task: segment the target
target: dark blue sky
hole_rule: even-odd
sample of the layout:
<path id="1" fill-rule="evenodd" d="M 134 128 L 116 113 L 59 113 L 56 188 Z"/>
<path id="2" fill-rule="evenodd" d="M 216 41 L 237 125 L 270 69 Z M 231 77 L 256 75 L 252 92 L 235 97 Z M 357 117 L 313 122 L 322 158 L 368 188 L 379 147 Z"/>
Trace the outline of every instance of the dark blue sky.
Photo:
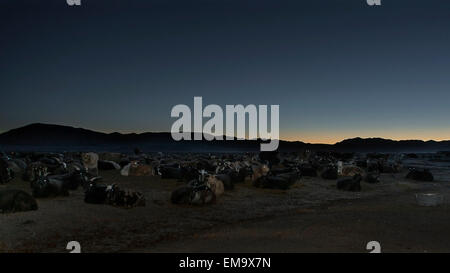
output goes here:
<path id="1" fill-rule="evenodd" d="M 450 0 L 382 0 L 382 7 L 369 7 L 364 0 L 205 0 L 161 1 L 119 0 L 82 0 L 82 7 L 68 7 L 64 0 L 0 0 L 0 132 L 35 122 L 63 124 L 109 132 L 169 131 L 173 120 L 169 117 L 172 106 L 182 103 L 193 106 L 193 96 L 203 96 L 204 104 L 279 104 L 281 137 L 285 139 L 329 143 L 356 136 L 401 139 L 450 139 Z"/>

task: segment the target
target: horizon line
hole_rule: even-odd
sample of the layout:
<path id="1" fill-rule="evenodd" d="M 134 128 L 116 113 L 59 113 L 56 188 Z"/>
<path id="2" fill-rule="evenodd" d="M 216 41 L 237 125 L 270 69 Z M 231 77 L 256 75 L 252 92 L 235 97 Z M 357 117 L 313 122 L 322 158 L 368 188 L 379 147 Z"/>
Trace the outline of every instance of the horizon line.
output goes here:
<path id="1" fill-rule="evenodd" d="M 22 128 L 33 125 L 51 125 L 56 126 L 67 127 L 86 130 L 99 133 L 110 134 L 120 134 L 124 135 L 135 134 L 140 135 L 138 134 L 153 133 L 172 133 L 169 131 L 143 131 L 139 133 L 137 132 L 128 132 L 112 131 L 108 132 L 100 130 L 85 128 L 87 127 L 78 127 L 71 125 L 61 124 L 49 123 L 35 122 L 37 123 L 32 123 L 7 130 L 0 130 L 0 135 L 8 132 L 14 130 Z M 427 140 L 423 139 L 401 139 L 380 137 L 378 136 L 368 137 L 354 136 L 356 137 L 345 138 L 341 140 L 334 143 L 307 142 L 300 140 L 284 139 L 280 137 L 278 140 L 288 142 L 301 142 L 306 144 L 325 145 L 334 145 L 343 141 L 353 139 L 380 139 L 396 141 L 412 141 L 435 142 L 441 142 L 450 141 L 450 139 L 444 139 L 440 140 L 430 139 Z M 245 138 L 245 140 L 258 140 L 256 139 L 251 139 Z M 203 132 L 197 132 L 197 133 L 205 134 Z M 223 137 L 227 138 L 227 135 L 223 135 Z M 189 132 L 192 134 L 196 132 Z"/>

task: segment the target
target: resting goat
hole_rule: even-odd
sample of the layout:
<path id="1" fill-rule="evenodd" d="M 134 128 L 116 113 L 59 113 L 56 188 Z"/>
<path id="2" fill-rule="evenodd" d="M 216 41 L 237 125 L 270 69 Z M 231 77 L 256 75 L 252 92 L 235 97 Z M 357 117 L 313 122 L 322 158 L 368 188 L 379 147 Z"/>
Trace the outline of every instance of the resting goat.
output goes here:
<path id="1" fill-rule="evenodd" d="M 25 211 L 37 210 L 38 206 L 36 200 L 29 194 L 23 191 L 19 190 L 2 190 L 0 193 L 0 213 L 11 213 Z"/>
<path id="2" fill-rule="evenodd" d="M 358 174 L 357 174 L 350 178 L 342 178 L 337 181 L 337 189 L 346 191 L 350 191 L 354 192 L 361 191 L 361 187 L 360 183 L 362 179 L 362 176 Z"/>
<path id="3" fill-rule="evenodd" d="M 420 170 L 415 169 L 411 169 L 407 175 L 406 178 L 408 179 L 412 179 L 418 181 L 432 182 L 434 179 L 433 175 L 428 169 Z"/>
<path id="4" fill-rule="evenodd" d="M 199 178 L 188 183 L 188 185 L 180 187 L 172 192 L 171 197 L 171 202 L 174 204 L 181 204 L 202 205 L 214 203 L 216 200 L 216 195 L 214 191 L 221 191 L 224 189 L 220 187 L 220 183 L 216 183 L 216 179 L 213 184 L 216 188 L 214 190 L 209 186 L 213 183 L 206 183 L 206 172 L 202 171 L 200 174 Z M 215 186 L 219 185 L 218 187 Z"/>

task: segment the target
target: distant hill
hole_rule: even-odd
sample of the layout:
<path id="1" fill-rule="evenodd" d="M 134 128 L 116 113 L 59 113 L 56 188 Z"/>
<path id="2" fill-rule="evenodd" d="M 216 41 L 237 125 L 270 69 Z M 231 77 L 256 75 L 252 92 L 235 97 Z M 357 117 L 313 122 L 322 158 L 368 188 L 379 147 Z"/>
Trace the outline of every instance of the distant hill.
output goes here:
<path id="1" fill-rule="evenodd" d="M 397 141 L 388 139 L 378 138 L 354 138 L 350 139 L 344 140 L 333 145 L 334 149 L 343 151 L 347 150 L 352 151 L 378 151 L 401 152 L 429 152 L 446 151 L 450 149 L 450 141 L 433 141 L 411 140 L 403 140 Z"/>
<path id="2" fill-rule="evenodd" d="M 78 151 L 83 150 L 106 151 L 119 151 L 126 152 L 138 148 L 144 151 L 183 151 L 218 152 L 259 151 L 260 140 L 204 141 L 174 141 L 169 133 L 143 133 L 139 134 L 103 133 L 75 127 L 36 123 L 8 131 L 0 135 L 0 149 L 7 150 L 50 151 Z M 323 144 L 311 144 L 299 142 L 280 141 L 279 149 L 283 151 L 300 151 L 305 149 L 318 150 L 357 152 L 425 152 L 450 151 L 450 141 L 433 141 L 407 140 L 397 141 L 379 138 L 354 138 L 344 140 L 333 145 Z"/>
<path id="3" fill-rule="evenodd" d="M 234 151 L 251 151 L 259 149 L 259 141 L 245 141 L 241 140 L 227 141 L 174 141 L 170 133 L 166 132 L 158 133 L 125 134 L 117 133 L 102 133 L 75 127 L 36 123 L 8 131 L 0 135 L 0 149 L 4 150 L 39 151 L 80 151 L 84 150 L 107 151 L 117 151 L 126 152 L 138 148 L 144 151 L 199 151 L 203 152 Z"/>

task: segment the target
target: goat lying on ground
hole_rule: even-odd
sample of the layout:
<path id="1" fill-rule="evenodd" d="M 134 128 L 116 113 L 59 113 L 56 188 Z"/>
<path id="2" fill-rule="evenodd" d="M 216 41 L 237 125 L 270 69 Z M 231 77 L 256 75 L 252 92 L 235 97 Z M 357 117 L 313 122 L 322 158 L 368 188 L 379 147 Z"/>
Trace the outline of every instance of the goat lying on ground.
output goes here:
<path id="1" fill-rule="evenodd" d="M 41 198 L 61 196 L 69 196 L 69 189 L 68 185 L 65 181 L 57 179 L 46 177 L 48 176 L 41 176 L 35 181 L 31 182 L 32 193 L 33 197 L 37 198 Z"/>
<path id="2" fill-rule="evenodd" d="M 121 169 L 121 166 L 117 163 L 113 161 L 101 160 L 99 160 L 98 163 L 98 169 L 101 170 L 117 170 Z"/>
<path id="3" fill-rule="evenodd" d="M 10 169 L 8 164 L 7 161 L 2 158 L 0 160 L 0 184 L 3 184 L 8 182 L 14 178 L 14 174 L 11 169 Z"/>
<path id="4" fill-rule="evenodd" d="M 323 179 L 332 180 L 334 180 L 338 178 L 338 171 L 336 167 L 332 166 L 328 166 L 322 171 L 321 176 Z"/>
<path id="5" fill-rule="evenodd" d="M 302 176 L 313 177 L 317 177 L 317 172 L 316 168 L 315 168 L 310 164 L 302 164 L 300 167 L 300 171 Z"/>
<path id="6" fill-rule="evenodd" d="M 214 203 L 216 201 L 216 197 L 213 191 L 207 185 L 203 184 L 198 185 L 194 184 L 189 185 L 183 186 L 173 191 L 171 195 L 171 202 L 174 204 L 183 204 L 202 205 Z"/>
<path id="7" fill-rule="evenodd" d="M 364 180 L 365 182 L 373 184 L 373 183 L 377 183 L 381 182 L 379 180 L 379 176 L 381 176 L 377 173 L 367 173 L 365 177 L 364 176 Z"/>
<path id="8" fill-rule="evenodd" d="M 299 172 L 295 171 L 291 171 L 291 172 L 282 173 L 277 175 L 272 175 L 270 174 L 263 176 L 260 177 L 253 182 L 253 185 L 256 187 L 274 189 L 288 190 L 296 181 L 299 177 Z"/>
<path id="9" fill-rule="evenodd" d="M 129 190 L 122 190 L 115 184 L 107 186 L 105 185 L 98 185 L 92 182 L 87 189 L 85 193 L 85 197 L 84 201 L 87 203 L 96 204 L 107 204 L 115 206 L 129 208 L 139 206 L 145 206 L 145 198 L 142 193 Z"/>
<path id="10" fill-rule="evenodd" d="M 95 176 L 98 176 L 98 164 L 99 156 L 95 153 L 89 152 L 91 153 L 83 153 L 81 156 L 83 165 L 87 170 L 90 173 Z"/>
<path id="11" fill-rule="evenodd" d="M 434 179 L 433 175 L 428 169 L 420 170 L 415 169 L 411 169 L 407 175 L 406 176 L 407 179 L 412 179 L 418 181 L 432 182 Z"/>
<path id="12" fill-rule="evenodd" d="M 37 210 L 38 206 L 36 200 L 29 194 L 23 191 L 19 190 L 2 190 L 0 193 L 0 213 L 11 213 L 23 211 Z"/>
<path id="13" fill-rule="evenodd" d="M 216 193 L 222 194 L 224 190 L 224 187 L 222 182 L 213 176 L 206 177 L 206 172 L 202 170 L 197 180 L 193 180 L 186 185 L 176 189 L 172 192 L 171 197 L 171 202 L 174 204 L 181 204 L 202 205 L 214 203 L 216 200 Z"/>
<path id="14" fill-rule="evenodd" d="M 121 175 L 126 176 L 153 176 L 155 175 L 155 171 L 153 166 L 145 164 L 143 164 L 138 161 L 133 161 L 131 162 L 125 166 L 123 168 L 121 171 Z"/>
<path id="15" fill-rule="evenodd" d="M 361 175 L 357 174 L 350 178 L 342 178 L 337 181 L 337 189 L 347 191 L 351 191 L 355 192 L 357 191 L 361 191 L 361 187 L 360 183 L 362 179 Z"/>
<path id="16" fill-rule="evenodd" d="M 207 179 L 206 183 L 211 190 L 213 191 L 216 196 L 217 197 L 223 194 L 225 189 L 224 187 L 224 183 L 214 175 L 209 175 Z"/>

